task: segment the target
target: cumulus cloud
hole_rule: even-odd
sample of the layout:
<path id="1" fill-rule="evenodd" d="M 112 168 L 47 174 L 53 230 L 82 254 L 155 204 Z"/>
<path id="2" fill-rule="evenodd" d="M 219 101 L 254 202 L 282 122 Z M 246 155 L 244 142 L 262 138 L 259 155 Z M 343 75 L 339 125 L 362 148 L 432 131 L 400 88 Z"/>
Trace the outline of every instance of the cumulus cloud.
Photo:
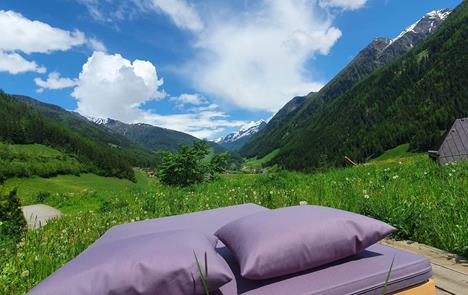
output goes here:
<path id="1" fill-rule="evenodd" d="M 8 11 L 0 10 L 0 42 L 0 49 L 4 51 L 21 51 L 27 54 L 34 53 L 49 53 L 53 51 L 64 51 L 69 49 L 74 46 L 85 44 L 86 40 L 85 34 L 78 30 L 72 31 L 68 31 L 53 27 L 45 23 L 38 21 L 29 19 L 20 14 L 13 11 Z"/>
<path id="2" fill-rule="evenodd" d="M 191 74 L 187 78 L 191 79 L 196 89 L 202 93 L 223 99 L 232 104 L 248 109 L 276 111 L 294 96 L 316 91 L 322 87 L 321 81 L 317 81 L 306 69 L 306 63 L 317 54 L 327 54 L 341 35 L 340 30 L 332 25 L 332 18 L 317 6 L 316 1 L 299 0 L 272 0 L 274 1 L 247 2 L 246 11 L 242 13 L 229 11 L 229 17 L 205 15 L 205 29 L 196 34 L 198 41 L 196 45 L 197 54 L 193 60 L 186 64 L 183 72 Z"/>
<path id="3" fill-rule="evenodd" d="M 0 72 L 7 72 L 11 74 L 15 74 L 27 72 L 31 72 L 44 73 L 46 72 L 46 68 L 42 66 L 38 66 L 35 61 L 29 61 L 25 59 L 17 53 L 7 53 L 0 51 Z"/>
<path id="4" fill-rule="evenodd" d="M 4 71 L 13 74 L 28 72 L 46 73 L 46 68 L 42 66 L 38 66 L 35 61 L 28 61 L 18 53 L 21 52 L 26 54 L 37 53 L 50 53 L 56 51 L 65 51 L 75 46 L 86 44 L 92 48 L 98 50 L 105 50 L 104 44 L 95 38 L 87 39 L 84 33 L 78 30 L 73 31 L 69 31 L 54 27 L 41 21 L 31 20 L 16 12 L 10 11 L 0 10 L 0 50 L 0 71 Z"/>
<path id="5" fill-rule="evenodd" d="M 48 89 L 57 90 L 71 87 L 75 86 L 77 82 L 73 79 L 60 77 L 60 73 L 56 72 L 51 72 L 48 76 L 46 80 L 44 80 L 40 78 L 35 78 L 34 80 L 35 84 L 39 87 L 37 91 L 42 93 L 44 89 Z"/>
<path id="6" fill-rule="evenodd" d="M 180 114 L 164 115 L 159 114 L 153 110 L 142 108 L 143 104 L 152 100 L 165 98 L 166 94 L 161 88 L 163 84 L 163 79 L 158 78 L 156 68 L 151 62 L 139 60 L 130 61 L 118 54 L 107 54 L 103 52 L 94 52 L 84 65 L 78 79 L 67 82 L 76 84 L 72 94 L 77 100 L 77 111 L 83 115 L 87 116 L 116 119 L 128 123 L 145 123 L 186 132 L 200 138 L 210 137 L 228 127 L 241 126 L 245 122 L 229 120 L 226 114 L 218 110 L 218 106 L 214 104 L 208 104 L 203 97 L 197 94 L 183 94 L 171 99 L 196 106 L 195 108 L 191 108 Z M 61 79 L 58 75 L 54 78 Z"/>
<path id="7" fill-rule="evenodd" d="M 162 98 L 166 95 L 158 89 L 163 83 L 163 80 L 158 78 L 155 66 L 150 62 L 136 59 L 132 62 L 117 54 L 107 54 L 103 52 L 94 52 L 84 65 L 77 80 L 77 85 L 74 89 L 72 94 L 77 100 L 78 111 L 83 114 L 98 117 L 109 117 L 124 121 L 133 121 L 139 112 L 138 107 L 144 103 L 154 99 Z"/>
<path id="8" fill-rule="evenodd" d="M 354 10 L 358 9 L 362 7 L 366 4 L 367 0 L 319 0 L 319 5 L 322 7 L 330 7 L 339 8 L 347 10 Z"/>
<path id="9" fill-rule="evenodd" d="M 203 23 L 194 7 L 185 0 L 151 0 L 152 4 L 155 9 L 160 11 L 169 16 L 176 25 L 181 28 L 190 30 L 195 31 L 200 31 L 203 27 Z"/>

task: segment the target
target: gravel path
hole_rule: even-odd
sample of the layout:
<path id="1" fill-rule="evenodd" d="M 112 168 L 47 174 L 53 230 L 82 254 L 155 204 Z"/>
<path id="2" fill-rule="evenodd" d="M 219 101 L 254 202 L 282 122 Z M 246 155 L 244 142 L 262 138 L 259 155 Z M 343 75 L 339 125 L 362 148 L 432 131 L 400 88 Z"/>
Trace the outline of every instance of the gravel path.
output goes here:
<path id="1" fill-rule="evenodd" d="M 49 219 L 55 218 L 59 218 L 62 214 L 59 210 L 49 206 L 41 204 L 35 204 L 37 205 L 22 206 L 22 210 L 28 225 L 28 229 L 36 229 L 46 224 Z"/>

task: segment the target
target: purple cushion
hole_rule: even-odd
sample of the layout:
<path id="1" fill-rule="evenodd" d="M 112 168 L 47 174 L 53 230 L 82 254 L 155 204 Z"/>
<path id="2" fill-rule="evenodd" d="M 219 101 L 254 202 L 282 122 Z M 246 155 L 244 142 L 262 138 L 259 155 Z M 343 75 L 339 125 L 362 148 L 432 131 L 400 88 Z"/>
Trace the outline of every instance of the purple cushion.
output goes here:
<path id="1" fill-rule="evenodd" d="M 249 279 L 266 279 L 298 272 L 322 265 L 356 254 L 371 245 L 382 239 L 395 230 L 392 226 L 377 220 L 350 212 L 319 206 L 296 206 L 259 212 L 238 219 L 221 227 L 215 234 L 233 253 L 239 263 L 242 276 Z"/>
<path id="2" fill-rule="evenodd" d="M 30 291 L 29 294 L 33 295 L 42 294 L 46 295 L 63 294 L 71 295 L 94 294 L 126 294 L 203 294 L 203 287 L 195 261 L 194 251 L 195 252 L 203 270 L 204 268 L 204 254 L 207 253 L 208 269 L 208 284 L 210 291 L 216 290 L 232 279 L 232 273 L 229 267 L 222 257 L 214 250 L 217 239 L 198 232 L 180 230 L 144 235 L 107 243 L 91 247 L 53 274 Z"/>

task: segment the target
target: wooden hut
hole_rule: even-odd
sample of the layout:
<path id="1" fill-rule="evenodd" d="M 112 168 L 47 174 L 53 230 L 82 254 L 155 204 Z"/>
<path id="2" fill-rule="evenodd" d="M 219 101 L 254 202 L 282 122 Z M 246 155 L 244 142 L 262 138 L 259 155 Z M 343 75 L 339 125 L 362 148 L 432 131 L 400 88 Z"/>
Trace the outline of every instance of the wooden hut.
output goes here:
<path id="1" fill-rule="evenodd" d="M 443 164 L 455 161 L 464 161 L 468 160 L 468 117 L 466 118 L 461 118 L 456 120 L 448 132 L 438 150 L 429 151 L 429 156 L 440 163 Z"/>

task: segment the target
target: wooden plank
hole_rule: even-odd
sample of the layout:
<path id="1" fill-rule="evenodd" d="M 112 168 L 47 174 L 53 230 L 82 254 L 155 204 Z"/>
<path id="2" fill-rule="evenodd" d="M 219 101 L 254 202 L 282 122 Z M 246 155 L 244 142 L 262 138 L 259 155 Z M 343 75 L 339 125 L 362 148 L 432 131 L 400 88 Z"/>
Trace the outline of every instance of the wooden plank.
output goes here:
<path id="1" fill-rule="evenodd" d="M 464 153 L 467 154 L 468 154 L 468 118 L 464 118 L 462 119 L 458 119 L 460 120 L 459 127 L 460 125 L 461 134 L 460 132 L 461 138 L 461 140 L 464 147 Z"/>
<path id="2" fill-rule="evenodd" d="M 436 288 L 438 289 L 438 294 L 452 294 L 459 295 L 468 294 L 468 260 L 462 257 L 439 249 L 415 242 L 407 241 L 398 241 L 387 239 L 381 243 L 394 247 L 409 251 L 426 257 L 431 261 L 433 270 L 433 278 L 436 284 Z"/>
<path id="3" fill-rule="evenodd" d="M 405 290 L 393 293 L 391 294 L 394 295 L 436 295 L 437 290 L 436 290 L 434 282 L 431 278 L 430 280 L 429 280 L 425 283 L 415 287 L 409 288 Z"/>

